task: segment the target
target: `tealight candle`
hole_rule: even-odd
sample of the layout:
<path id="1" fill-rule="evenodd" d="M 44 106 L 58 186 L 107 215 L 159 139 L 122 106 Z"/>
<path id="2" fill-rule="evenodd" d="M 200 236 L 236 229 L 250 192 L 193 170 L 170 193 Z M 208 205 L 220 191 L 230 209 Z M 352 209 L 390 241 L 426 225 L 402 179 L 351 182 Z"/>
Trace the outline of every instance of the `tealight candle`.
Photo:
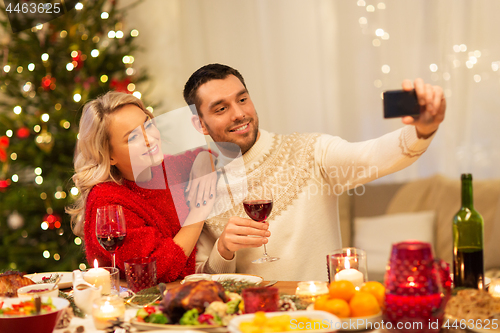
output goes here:
<path id="1" fill-rule="evenodd" d="M 490 283 L 488 288 L 488 292 L 494 297 L 500 297 L 500 279 L 492 279 Z"/>
<path id="2" fill-rule="evenodd" d="M 346 280 L 352 282 L 354 286 L 358 288 L 362 286 L 364 282 L 364 278 L 362 273 L 359 270 L 349 268 L 347 269 L 342 270 L 335 274 L 335 281 L 342 280 Z"/>
<path id="3" fill-rule="evenodd" d="M 315 302 L 316 298 L 322 295 L 325 295 L 329 293 L 329 289 L 326 282 L 320 281 L 307 281 L 305 282 L 299 282 L 296 291 L 296 295 L 300 298 L 307 301 L 311 302 Z"/>
<path id="4" fill-rule="evenodd" d="M 103 268 L 99 268 L 97 260 L 95 258 L 94 263 L 94 268 L 88 270 L 83 276 L 84 280 L 98 288 L 100 286 L 102 286 L 102 294 L 110 294 L 111 290 L 111 281 L 110 272 Z"/>
<path id="5" fill-rule="evenodd" d="M 117 319 L 124 320 L 125 309 L 125 305 L 123 301 L 120 297 L 116 297 L 106 296 L 107 297 L 102 297 L 96 300 L 93 304 L 92 314 L 95 327 L 99 330 L 103 330 L 110 326 L 110 322 L 117 320 Z"/>

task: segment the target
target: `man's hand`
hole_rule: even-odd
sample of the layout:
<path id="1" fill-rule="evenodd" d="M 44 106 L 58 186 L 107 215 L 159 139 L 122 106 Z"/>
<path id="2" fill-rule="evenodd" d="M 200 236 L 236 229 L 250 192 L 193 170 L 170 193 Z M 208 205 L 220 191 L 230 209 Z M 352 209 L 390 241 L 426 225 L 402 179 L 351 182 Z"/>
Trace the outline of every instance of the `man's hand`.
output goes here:
<path id="1" fill-rule="evenodd" d="M 414 81 L 414 87 L 421 110 L 420 111 L 420 116 L 415 119 L 410 116 L 403 117 L 402 120 L 404 124 L 411 124 L 415 126 L 419 138 L 429 138 L 438 128 L 440 123 L 444 120 L 446 107 L 446 102 L 442 88 L 438 86 L 433 86 L 429 84 L 424 84 L 423 80 L 419 78 Z M 414 89 L 410 80 L 405 80 L 402 84 L 403 90 L 408 91 Z"/>
<path id="2" fill-rule="evenodd" d="M 218 241 L 218 250 L 222 257 L 230 261 L 234 256 L 234 252 L 242 248 L 255 247 L 259 247 L 268 242 L 267 237 L 271 236 L 268 230 L 269 226 L 268 222 L 256 222 L 250 219 L 237 217 L 231 217 L 228 222 Z M 249 236 L 260 236 L 258 237 L 247 237 Z"/>

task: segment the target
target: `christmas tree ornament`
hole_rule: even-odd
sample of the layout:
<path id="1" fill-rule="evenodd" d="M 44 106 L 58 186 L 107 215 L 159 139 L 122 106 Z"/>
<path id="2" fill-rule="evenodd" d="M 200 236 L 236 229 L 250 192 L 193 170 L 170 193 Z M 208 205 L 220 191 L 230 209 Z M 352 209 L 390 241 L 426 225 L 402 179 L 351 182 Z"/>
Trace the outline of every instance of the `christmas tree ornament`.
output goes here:
<path id="1" fill-rule="evenodd" d="M 47 223 L 49 229 L 53 229 L 55 228 L 57 229 L 61 227 L 61 217 L 57 214 L 51 213 L 53 214 L 46 214 L 43 219 L 43 221 Z"/>
<path id="2" fill-rule="evenodd" d="M 54 140 L 52 134 L 45 129 L 43 129 L 41 133 L 36 137 L 35 141 L 37 146 L 43 151 L 47 153 L 49 153 L 51 150 L 54 144 Z"/>
<path id="3" fill-rule="evenodd" d="M 26 127 L 22 127 L 18 129 L 16 133 L 17 137 L 21 139 L 25 139 L 25 138 L 29 137 L 30 133 L 29 129 Z"/>
<path id="4" fill-rule="evenodd" d="M 73 64 L 75 69 L 79 69 L 83 67 L 83 63 L 86 58 L 86 56 L 81 54 L 83 53 L 80 51 L 74 51 L 75 53 L 72 52 L 72 62 Z"/>
<path id="5" fill-rule="evenodd" d="M 21 228 L 24 226 L 24 220 L 23 216 L 18 213 L 17 210 L 15 210 L 8 216 L 7 221 L 7 223 L 10 228 L 14 230 Z"/>
<path id="6" fill-rule="evenodd" d="M 110 83 L 110 88 L 118 92 L 132 93 L 129 91 L 128 91 L 127 87 L 131 82 L 132 81 L 128 78 L 122 79 L 124 80 L 119 80 L 115 78 L 113 78 Z"/>
<path id="7" fill-rule="evenodd" d="M 44 77 L 43 77 L 41 82 L 43 89 L 47 91 L 50 90 L 54 90 L 56 86 L 56 78 L 50 76 L 52 75 L 49 74 Z"/>
<path id="8" fill-rule="evenodd" d="M 6 162 L 7 160 L 7 149 L 9 145 L 9 139 L 7 136 L 4 136 L 0 137 L 0 161 L 2 162 Z"/>
<path id="9" fill-rule="evenodd" d="M 5 192 L 9 186 L 10 184 L 10 179 L 6 179 L 8 180 L 0 180 L 0 192 Z"/>

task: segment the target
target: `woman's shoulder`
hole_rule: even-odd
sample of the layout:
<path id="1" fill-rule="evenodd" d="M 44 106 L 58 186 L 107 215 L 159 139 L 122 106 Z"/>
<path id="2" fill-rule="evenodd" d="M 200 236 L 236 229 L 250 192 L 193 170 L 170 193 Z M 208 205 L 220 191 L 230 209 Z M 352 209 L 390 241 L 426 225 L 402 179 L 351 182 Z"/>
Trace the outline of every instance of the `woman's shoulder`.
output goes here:
<path id="1" fill-rule="evenodd" d="M 103 202 L 109 201 L 110 205 L 112 203 L 119 204 L 121 201 L 126 200 L 128 201 L 132 199 L 133 195 L 133 191 L 126 186 L 112 181 L 96 184 L 91 190 L 89 194 L 87 199 L 87 203 L 90 203 L 98 201 L 100 202 L 105 201 Z"/>

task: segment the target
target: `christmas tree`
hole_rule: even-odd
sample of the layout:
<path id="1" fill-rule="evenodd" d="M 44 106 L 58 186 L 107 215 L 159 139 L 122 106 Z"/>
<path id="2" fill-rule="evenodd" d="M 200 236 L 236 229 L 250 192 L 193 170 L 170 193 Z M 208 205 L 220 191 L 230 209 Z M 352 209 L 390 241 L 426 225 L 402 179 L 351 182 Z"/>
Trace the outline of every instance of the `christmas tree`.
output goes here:
<path id="1" fill-rule="evenodd" d="M 68 215 L 64 213 L 64 208 L 71 204 L 78 191 L 71 180 L 73 173 L 73 158 L 82 106 L 87 100 L 92 99 L 110 90 L 125 91 L 141 97 L 135 86 L 146 78 L 133 67 L 135 46 L 134 39 L 140 33 L 134 29 L 125 29 L 124 16 L 131 6 L 119 8 L 116 1 L 99 0 L 74 3 L 74 8 L 54 19 L 19 32 L 10 24 L 7 16 L 8 2 L 0 15 L 0 251 L 0 270 L 15 269 L 26 272 L 55 271 L 66 271 L 84 267 L 84 257 L 81 239 L 73 235 Z"/>

